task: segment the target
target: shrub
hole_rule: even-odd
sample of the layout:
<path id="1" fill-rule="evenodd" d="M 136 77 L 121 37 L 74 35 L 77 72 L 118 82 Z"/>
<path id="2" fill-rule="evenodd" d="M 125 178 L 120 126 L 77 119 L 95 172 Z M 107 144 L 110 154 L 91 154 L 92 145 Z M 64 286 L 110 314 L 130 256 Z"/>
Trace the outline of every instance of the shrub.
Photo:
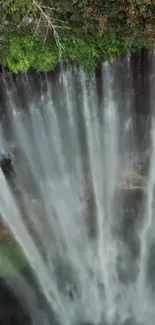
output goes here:
<path id="1" fill-rule="evenodd" d="M 12 35 L 9 41 L 7 53 L 5 62 L 7 66 L 11 71 L 15 72 L 22 71 L 20 72 L 25 72 L 32 67 L 38 69 L 36 70 L 45 71 L 51 70 L 54 67 L 56 63 L 58 58 L 55 44 L 53 44 L 53 49 L 52 51 L 52 46 L 50 46 L 46 44 L 43 46 L 42 42 L 36 37 L 33 36 L 33 34 L 26 34 L 22 35 L 18 34 L 20 35 Z"/>
<path id="2" fill-rule="evenodd" d="M 96 66 L 101 58 L 113 60 L 119 55 L 128 50 L 133 50 L 151 47 L 155 45 L 155 4 L 150 0 L 129 0 L 131 1 L 122 0 L 53 0 L 51 5 L 51 0 L 0 0 L 0 57 L 1 63 L 6 65 L 11 71 L 26 71 L 32 67 L 38 70 L 43 71 L 51 70 L 59 59 L 60 48 L 57 47 L 61 45 L 61 58 L 66 61 L 72 60 L 83 66 L 88 71 L 93 70 Z"/>

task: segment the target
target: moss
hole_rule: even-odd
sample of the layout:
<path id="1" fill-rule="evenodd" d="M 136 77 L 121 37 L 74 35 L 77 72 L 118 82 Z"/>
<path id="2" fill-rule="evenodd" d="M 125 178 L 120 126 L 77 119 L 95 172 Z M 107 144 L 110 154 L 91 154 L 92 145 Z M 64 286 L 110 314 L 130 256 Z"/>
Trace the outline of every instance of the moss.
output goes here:
<path id="1" fill-rule="evenodd" d="M 12 240 L 8 234 L 1 234 L 0 237 L 0 277 L 2 277 L 10 275 L 12 276 L 13 275 L 18 271 L 18 272 L 22 272 L 23 269 L 28 268 L 28 264 L 24 255 L 19 245 L 13 240 Z"/>
<path id="2" fill-rule="evenodd" d="M 14 12 L 16 13 L 12 14 L 12 20 L 17 23 L 21 22 L 20 21 L 20 14 L 18 12 Z"/>

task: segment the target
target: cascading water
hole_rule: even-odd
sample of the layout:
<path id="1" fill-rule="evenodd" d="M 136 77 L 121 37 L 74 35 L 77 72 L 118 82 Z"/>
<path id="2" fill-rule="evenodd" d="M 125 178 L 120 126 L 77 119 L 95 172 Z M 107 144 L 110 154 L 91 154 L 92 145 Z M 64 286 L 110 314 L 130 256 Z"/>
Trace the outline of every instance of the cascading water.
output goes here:
<path id="1" fill-rule="evenodd" d="M 8 178 L 0 170 L 0 214 L 11 230 L 15 238 L 19 243 L 26 257 L 53 316 L 51 320 L 44 314 L 40 324 L 51 324 L 55 322 L 61 325 L 91 324 L 95 325 L 104 324 L 114 325 L 119 324 L 154 324 L 155 313 L 153 308 L 154 294 L 148 279 L 148 260 L 149 251 L 154 239 L 153 233 L 149 242 L 148 238 L 154 224 L 153 216 L 154 212 L 153 206 L 155 178 L 154 174 L 155 152 L 155 129 L 153 119 L 151 128 L 152 140 L 148 183 L 142 196 L 143 211 L 138 209 L 140 216 L 134 223 L 132 234 L 137 239 L 138 253 L 131 247 L 131 238 L 128 238 L 126 229 L 126 218 L 123 205 L 130 192 L 143 185 L 135 185 L 137 177 L 135 166 L 141 153 L 138 148 L 133 118 L 133 108 L 135 99 L 133 77 L 131 70 L 131 57 L 129 53 L 124 59 L 123 64 L 112 65 L 107 62 L 102 65 L 102 79 L 99 87 L 95 75 L 90 77 L 77 67 L 61 67 L 59 78 L 52 80 L 46 76 L 39 81 L 39 93 L 28 76 L 17 76 L 15 82 L 10 74 L 2 77 L 5 88 L 5 119 L 1 121 L 0 151 L 12 153 L 13 159 L 13 171 Z M 39 311 L 35 301 L 35 292 L 17 272 L 17 277 L 21 282 L 21 292 L 29 309 L 33 324 L 39 324 Z M 13 288 L 18 294 L 19 288 Z"/>

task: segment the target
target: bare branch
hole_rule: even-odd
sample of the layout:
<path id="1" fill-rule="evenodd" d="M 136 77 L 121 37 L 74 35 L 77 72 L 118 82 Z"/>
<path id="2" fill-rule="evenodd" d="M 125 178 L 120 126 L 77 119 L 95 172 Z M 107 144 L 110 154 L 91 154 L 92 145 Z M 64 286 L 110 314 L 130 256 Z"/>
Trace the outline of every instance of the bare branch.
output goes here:
<path id="1" fill-rule="evenodd" d="M 53 7 L 44 6 L 40 6 L 44 9 L 47 9 L 51 11 L 59 11 L 61 10 Z"/>
<path id="2" fill-rule="evenodd" d="M 53 31 L 53 35 L 57 46 L 58 46 L 60 58 L 61 56 L 63 47 L 60 40 L 58 32 L 58 30 L 65 28 L 69 29 L 69 27 L 68 26 L 64 26 L 64 21 L 63 21 L 60 19 L 53 17 L 52 16 L 52 11 L 61 11 L 58 9 L 53 7 L 53 3 L 51 0 L 51 7 L 43 5 L 41 1 L 39 4 L 37 0 L 32 0 L 32 2 L 29 8 L 19 24 L 18 27 L 18 29 L 21 25 L 23 23 L 29 18 L 29 14 L 31 11 L 32 10 L 33 17 L 34 19 L 35 17 L 37 22 L 33 37 L 35 36 L 40 26 L 43 23 L 46 29 L 46 31 L 44 37 L 43 45 L 45 44 L 49 30 L 51 30 Z M 36 14 L 39 10 L 40 13 L 39 20 Z M 46 12 L 48 8 L 49 13 L 46 13 Z M 33 20 L 31 22 L 35 20 L 31 19 Z M 37 10 L 34 9 L 36 8 Z"/>
<path id="3" fill-rule="evenodd" d="M 46 31 L 43 42 L 43 47 L 45 43 L 47 38 L 48 32 L 48 27 L 47 25 Z"/>
<path id="4" fill-rule="evenodd" d="M 33 39 L 36 34 L 40 24 L 41 20 L 41 13 L 38 21 L 37 24 L 35 31 L 33 35 Z"/>
<path id="5" fill-rule="evenodd" d="M 47 24 L 47 28 L 46 32 L 45 37 L 47 37 L 48 31 L 50 29 L 54 30 L 53 31 L 54 38 L 57 45 L 59 49 L 59 53 L 61 57 L 62 49 L 62 45 L 60 41 L 59 36 L 57 32 L 57 29 L 61 27 L 56 25 L 55 25 L 54 21 L 56 20 L 52 18 L 47 15 L 44 11 L 42 6 L 38 4 L 36 0 L 33 0 L 33 3 L 38 9 L 42 15 L 42 17 L 44 17 Z M 45 40 L 44 38 L 44 42 L 45 44 Z"/>

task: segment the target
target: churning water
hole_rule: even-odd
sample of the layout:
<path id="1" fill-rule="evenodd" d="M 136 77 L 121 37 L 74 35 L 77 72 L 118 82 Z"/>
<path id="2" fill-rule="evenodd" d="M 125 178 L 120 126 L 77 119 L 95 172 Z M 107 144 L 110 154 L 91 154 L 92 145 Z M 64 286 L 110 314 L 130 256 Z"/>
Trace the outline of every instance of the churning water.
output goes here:
<path id="1" fill-rule="evenodd" d="M 136 96 L 141 97 L 145 89 L 141 88 L 137 95 L 135 91 L 134 77 L 131 66 L 131 57 L 129 53 L 122 62 L 112 65 L 107 62 L 102 65 L 101 77 L 89 76 L 76 67 L 61 67 L 56 79 L 38 75 L 37 80 L 38 86 L 27 76 L 17 76 L 15 82 L 10 74 L 3 75 L 5 102 L 5 114 L 1 121 L 0 153 L 12 153 L 13 170 L 9 178 L 0 171 L 0 214 L 21 246 L 40 288 L 51 311 L 51 319 L 44 313 L 41 319 L 35 299 L 35 292 L 17 272 L 17 277 L 20 281 L 20 288 L 15 287 L 14 291 L 21 292 L 29 310 L 33 324 L 50 324 L 71 325 L 90 324 L 115 325 L 154 324 L 155 310 L 155 293 L 154 289 L 155 271 L 150 263 L 155 242 L 154 209 L 155 165 L 155 145 L 154 98 L 155 87 L 153 74 L 147 85 L 149 92 L 147 105 L 151 112 L 149 123 L 150 137 L 145 137 L 146 127 L 140 116 L 135 117 L 134 108 L 137 104 Z M 134 220 L 129 220 L 135 206 L 137 192 L 141 195 Z M 143 123 L 143 135 L 138 140 L 139 126 Z M 147 159 L 148 172 L 140 173 Z M 128 207 L 124 207 L 127 200 Z M 132 196 L 133 200 L 128 200 Z"/>

